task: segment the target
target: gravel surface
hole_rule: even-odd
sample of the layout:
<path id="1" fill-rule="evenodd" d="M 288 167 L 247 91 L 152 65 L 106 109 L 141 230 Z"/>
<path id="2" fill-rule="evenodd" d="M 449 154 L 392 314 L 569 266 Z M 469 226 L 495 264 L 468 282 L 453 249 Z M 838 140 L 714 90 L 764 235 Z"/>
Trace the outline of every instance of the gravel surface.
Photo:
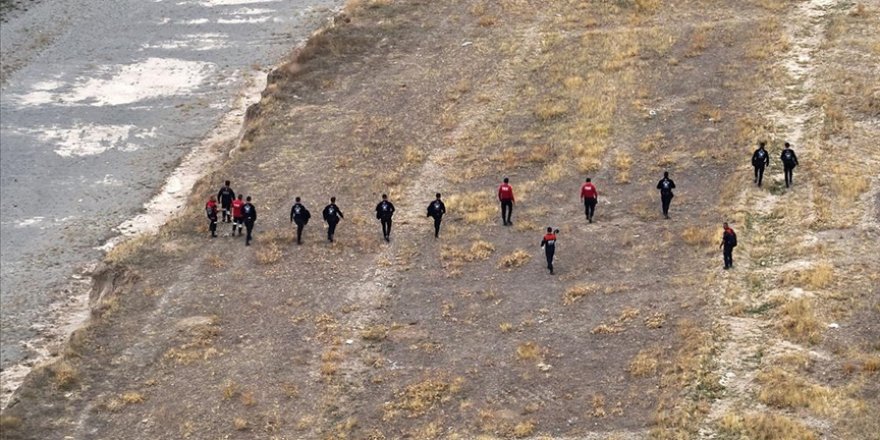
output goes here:
<path id="1" fill-rule="evenodd" d="M 0 306 L 2 310 L 0 365 L 4 370 L 38 356 L 41 344 L 58 325 L 54 320 L 65 313 L 64 304 L 72 303 L 79 284 L 75 277 L 102 255 L 98 247 L 120 232 L 116 227 L 142 211 L 145 203 L 157 192 L 181 160 L 200 140 L 210 135 L 225 113 L 231 110 L 238 94 L 247 88 L 247 78 L 262 75 L 325 20 L 341 2 L 337 0 L 202 0 L 198 1 L 74 0 L 66 1 L 4 2 L 0 37 L 3 62 L 0 104 L 0 264 Z"/>

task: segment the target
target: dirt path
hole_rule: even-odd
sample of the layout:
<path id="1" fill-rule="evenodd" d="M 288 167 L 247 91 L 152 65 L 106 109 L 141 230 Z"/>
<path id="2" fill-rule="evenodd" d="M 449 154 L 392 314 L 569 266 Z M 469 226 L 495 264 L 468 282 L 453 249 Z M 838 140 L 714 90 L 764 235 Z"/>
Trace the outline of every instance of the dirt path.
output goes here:
<path id="1" fill-rule="evenodd" d="M 783 111 L 763 114 L 778 131 L 769 143 L 774 154 L 786 140 L 795 148 L 801 162 L 821 159 L 814 137 L 818 135 L 813 129 L 821 124 L 821 113 L 809 104 L 813 94 L 815 62 L 814 57 L 824 40 L 825 16 L 838 2 L 831 0 L 810 0 L 794 5 L 782 20 L 791 47 L 777 62 L 792 79 L 786 90 L 771 91 L 764 101 L 783 99 L 789 101 Z M 755 378 L 762 365 L 761 356 L 779 357 L 792 352 L 805 353 L 805 347 L 779 340 L 772 322 L 764 318 L 729 315 L 731 296 L 728 291 L 750 291 L 748 277 L 731 275 L 724 278 L 711 295 L 719 300 L 716 304 L 719 321 L 725 330 L 726 337 L 718 357 L 717 373 L 726 389 L 724 395 L 715 401 L 700 430 L 700 438 L 710 439 L 719 437 L 718 424 L 725 415 L 737 408 L 745 408 L 752 404 L 759 387 Z M 754 215 L 767 216 L 776 209 L 786 196 L 812 199 L 811 186 L 804 183 L 804 177 L 796 176 L 798 180 L 792 194 L 776 195 L 768 191 L 753 188 L 743 191 L 737 206 L 752 210 Z M 756 265 L 756 259 L 740 254 L 736 260 L 736 274 L 757 274 L 766 279 L 778 277 L 782 272 L 796 266 L 811 267 L 817 261 L 807 258 L 794 261 L 785 266 L 760 267 Z M 754 307 L 761 307 L 780 295 L 794 297 L 805 294 L 801 289 L 790 291 L 769 290 L 750 295 L 747 300 Z M 777 157 L 771 157 L 773 173 L 764 175 L 765 188 L 781 182 L 782 176 L 777 172 Z M 742 234 L 740 240 L 747 244 L 754 239 Z M 804 241 L 815 240 L 815 234 L 805 234 Z M 744 172 L 752 171 L 750 167 L 742 167 Z M 756 108 L 764 107 L 756 102 Z M 730 289 L 735 286 L 742 289 Z"/>

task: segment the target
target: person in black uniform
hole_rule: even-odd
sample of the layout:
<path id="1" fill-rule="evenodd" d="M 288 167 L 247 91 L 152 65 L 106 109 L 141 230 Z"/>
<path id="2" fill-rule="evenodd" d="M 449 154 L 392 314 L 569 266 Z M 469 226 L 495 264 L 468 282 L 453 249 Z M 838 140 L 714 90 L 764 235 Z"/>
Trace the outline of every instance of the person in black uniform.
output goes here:
<path id="1" fill-rule="evenodd" d="M 441 193 L 436 193 L 436 199 L 429 204 L 427 208 L 427 217 L 433 217 L 434 221 L 434 237 L 438 239 L 440 227 L 443 215 L 446 213 L 445 203 L 441 200 Z"/>
<path id="2" fill-rule="evenodd" d="M 544 248 L 547 264 L 550 274 L 554 274 L 553 260 L 555 253 L 555 246 L 557 238 L 556 235 L 559 231 L 558 228 L 555 232 L 551 227 L 547 227 L 547 232 L 543 238 L 541 243 L 541 247 Z"/>
<path id="3" fill-rule="evenodd" d="M 657 187 L 660 191 L 662 206 L 662 211 L 665 218 L 669 219 L 668 211 L 674 195 L 672 190 L 676 188 L 675 184 L 669 177 L 668 171 L 666 171 L 663 178 L 658 182 Z"/>
<path id="4" fill-rule="evenodd" d="M 752 159 L 752 164 L 755 170 L 755 177 L 754 181 L 760 188 L 762 185 L 762 180 L 765 168 L 770 162 L 769 155 L 765 148 L 765 142 L 761 141 L 758 148 L 753 154 Z"/>
<path id="5" fill-rule="evenodd" d="M 330 203 L 324 209 L 322 213 L 323 218 L 328 225 L 327 236 L 329 242 L 333 242 L 336 227 L 340 220 L 344 218 L 343 213 L 335 203 L 336 199 L 335 197 L 330 197 Z"/>
<path id="6" fill-rule="evenodd" d="M 785 182 L 787 189 L 793 182 L 793 170 L 798 164 L 798 158 L 788 142 L 785 142 L 784 147 L 781 153 L 780 158 L 783 164 L 785 177 Z"/>
<path id="7" fill-rule="evenodd" d="M 382 194 L 382 200 L 376 207 L 376 218 L 380 220 L 382 227 L 384 238 L 386 242 L 390 242 L 390 235 L 392 224 L 392 219 L 395 209 L 394 205 L 387 200 L 387 194 Z"/>
<path id="8" fill-rule="evenodd" d="M 252 239 L 252 232 L 257 218 L 257 214 L 255 206 L 251 202 L 251 196 L 246 196 L 246 202 L 242 209 L 246 231 L 246 246 L 249 246 L 250 242 Z"/>
<path id="9" fill-rule="evenodd" d="M 302 203 L 300 197 L 296 197 L 290 212 L 290 221 L 295 223 L 297 228 L 297 244 L 302 244 L 302 235 L 303 229 L 307 224 L 311 216 L 310 213 Z"/>
<path id="10" fill-rule="evenodd" d="M 737 240 L 736 235 L 733 229 L 729 227 L 728 222 L 723 222 L 723 233 L 721 243 L 719 247 L 723 248 L 724 269 L 726 270 L 732 268 L 733 264 L 733 248 L 737 246 Z"/>
<path id="11" fill-rule="evenodd" d="M 229 180 L 225 180 L 225 184 L 218 192 L 217 197 L 221 205 L 223 222 L 228 223 L 232 221 L 232 217 L 230 211 L 232 203 L 235 198 L 235 192 L 231 189 Z"/>

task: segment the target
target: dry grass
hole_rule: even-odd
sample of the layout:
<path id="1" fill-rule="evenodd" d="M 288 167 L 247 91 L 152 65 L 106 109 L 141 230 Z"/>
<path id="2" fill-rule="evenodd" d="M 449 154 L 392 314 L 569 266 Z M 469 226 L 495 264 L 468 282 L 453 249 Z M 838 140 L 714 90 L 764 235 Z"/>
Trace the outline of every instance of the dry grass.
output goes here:
<path id="1" fill-rule="evenodd" d="M 422 164 L 426 158 L 426 154 L 422 150 L 417 147 L 413 145 L 407 145 L 404 149 L 404 162 L 403 166 L 409 168 Z"/>
<path id="2" fill-rule="evenodd" d="M 122 264 L 127 262 L 138 253 L 139 250 L 149 243 L 156 239 L 155 235 L 142 234 L 130 239 L 128 239 L 118 244 L 108 251 L 104 258 L 105 261 L 112 264 Z"/>
<path id="3" fill-rule="evenodd" d="M 461 215 L 465 222 L 471 224 L 487 224 L 498 214 L 494 199 L 488 191 L 473 192 L 458 194 L 454 194 L 446 198 L 446 204 L 449 212 Z"/>
<path id="4" fill-rule="evenodd" d="M 244 431 L 248 429 L 249 427 L 249 423 L 246 419 L 239 417 L 235 417 L 233 420 L 233 428 L 238 431 Z"/>
<path id="5" fill-rule="evenodd" d="M 698 246 L 717 245 L 720 241 L 720 233 L 718 233 L 716 228 L 693 226 L 688 226 L 682 231 L 681 236 L 682 240 L 689 245 L 694 246 Z"/>
<path id="6" fill-rule="evenodd" d="M 558 101 L 550 101 L 544 102 L 538 105 L 534 113 L 537 119 L 542 122 L 547 122 L 565 115 L 569 111 L 567 106 L 564 102 L 556 100 Z"/>
<path id="7" fill-rule="evenodd" d="M 564 305 L 571 305 L 585 296 L 597 293 L 599 290 L 598 286 L 591 284 L 578 284 L 570 287 L 563 293 L 562 297 Z"/>
<path id="8" fill-rule="evenodd" d="M 127 391 L 121 395 L 120 400 L 125 404 L 138 404 L 142 403 L 146 400 L 144 396 L 140 393 L 135 391 Z"/>
<path id="9" fill-rule="evenodd" d="M 629 183 L 630 179 L 630 172 L 633 161 L 631 156 L 625 152 L 618 152 L 615 157 L 614 164 L 617 173 L 614 180 L 618 183 Z"/>
<path id="10" fill-rule="evenodd" d="M 482 261 L 488 259 L 494 251 L 495 247 L 492 243 L 482 240 L 475 240 L 468 249 L 455 246 L 445 246 L 441 249 L 440 256 L 441 260 L 445 261 L 454 266 L 459 266 L 465 263 L 477 261 Z"/>
<path id="11" fill-rule="evenodd" d="M 519 438 L 524 438 L 530 436 L 534 431 L 536 426 L 534 421 L 530 420 L 517 423 L 513 428 L 512 433 L 514 437 Z"/>
<path id="12" fill-rule="evenodd" d="M 498 267 L 510 269 L 521 267 L 531 259 L 531 255 L 526 252 L 526 250 L 518 249 L 510 254 L 504 256 L 500 259 Z"/>
<path id="13" fill-rule="evenodd" d="M 509 322 L 503 322 L 499 324 L 499 329 L 504 333 L 508 333 L 513 330 L 513 326 L 514 325 Z"/>
<path id="14" fill-rule="evenodd" d="M 420 382 L 409 385 L 403 391 L 396 393 L 396 400 L 393 402 L 387 402 L 384 407 L 386 413 L 398 410 L 407 411 L 410 416 L 418 416 L 424 414 L 436 405 L 444 403 L 452 399 L 453 396 L 460 392 L 464 382 L 463 378 L 458 377 L 451 381 L 439 378 L 427 379 Z"/>
<path id="15" fill-rule="evenodd" d="M 662 312 L 655 312 L 648 316 L 644 320 L 645 326 L 650 329 L 654 329 L 661 328 L 665 324 L 666 320 L 666 314 Z"/>
<path id="16" fill-rule="evenodd" d="M 745 438 L 753 440 L 815 440 L 819 438 L 815 433 L 802 424 L 786 416 L 772 413 L 758 413 L 752 412 L 741 414 L 733 412 L 729 412 L 720 420 L 719 425 L 721 431 L 736 438 Z"/>
<path id="17" fill-rule="evenodd" d="M 518 345 L 516 351 L 516 355 L 519 360 L 537 360 L 541 358 L 542 352 L 541 348 L 534 341 L 530 341 Z"/>
<path id="18" fill-rule="evenodd" d="M 784 304 L 780 309 L 780 314 L 778 324 L 778 328 L 784 336 L 794 341 L 813 344 L 818 343 L 821 339 L 821 335 L 822 325 L 817 318 L 814 309 L 813 301 L 808 298 L 798 298 Z"/>
<path id="19" fill-rule="evenodd" d="M 783 273 L 780 278 L 781 286 L 795 286 L 813 290 L 826 288 L 832 284 L 835 278 L 833 265 L 827 262 L 821 262 L 805 269 L 790 271 Z"/>
<path id="20" fill-rule="evenodd" d="M 389 328 L 382 324 L 379 324 L 368 327 L 360 332 L 361 338 L 368 341 L 372 341 L 376 342 L 384 340 L 387 336 L 389 332 Z"/>
<path id="21" fill-rule="evenodd" d="M 282 252 L 278 245 L 273 241 L 271 241 L 260 247 L 255 253 L 257 261 L 261 264 L 266 265 L 273 264 L 279 261 L 282 256 Z"/>
<path id="22" fill-rule="evenodd" d="M 827 413 L 829 409 L 835 406 L 834 396 L 831 390 L 825 387 L 808 383 L 803 379 L 780 368 L 774 367 L 768 371 L 759 373 L 756 377 L 756 381 L 762 386 L 757 399 L 763 403 L 776 408 L 808 408 L 818 413 L 823 414 Z"/>
<path id="23" fill-rule="evenodd" d="M 21 427 L 22 423 L 22 419 L 18 417 L 6 415 L 0 415 L 0 433 L 8 434 L 12 431 L 16 430 Z"/>
<path id="24" fill-rule="evenodd" d="M 643 349 L 633 358 L 629 365 L 628 372 L 635 377 L 641 377 L 654 375 L 656 373 L 659 363 L 660 351 L 655 349 L 649 350 Z"/>
<path id="25" fill-rule="evenodd" d="M 78 370 L 70 363 L 66 360 L 62 360 L 50 366 L 49 368 L 53 375 L 53 382 L 56 388 L 63 390 L 68 390 L 78 383 L 80 379 Z"/>

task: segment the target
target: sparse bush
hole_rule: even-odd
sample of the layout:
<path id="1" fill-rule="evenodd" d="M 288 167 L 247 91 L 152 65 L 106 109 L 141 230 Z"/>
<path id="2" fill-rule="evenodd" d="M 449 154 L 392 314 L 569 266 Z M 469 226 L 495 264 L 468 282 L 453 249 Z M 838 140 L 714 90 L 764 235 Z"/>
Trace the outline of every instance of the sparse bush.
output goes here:
<path id="1" fill-rule="evenodd" d="M 529 341 L 521 344 L 517 347 L 516 352 L 517 358 L 521 360 L 538 360 L 541 356 L 541 349 L 535 342 Z"/>
<path id="2" fill-rule="evenodd" d="M 748 438 L 754 440 L 775 440 L 779 439 L 796 440 L 815 440 L 819 437 L 807 427 L 783 415 L 766 412 L 762 413 L 749 413 L 741 414 L 730 412 L 723 416 L 719 424 L 721 431 L 729 435 L 737 436 L 737 438 Z"/>
<path id="3" fill-rule="evenodd" d="M 510 269 L 519 267 L 527 263 L 531 259 L 531 255 L 521 249 L 517 249 L 513 253 L 503 256 L 500 260 L 499 267 L 506 268 Z"/>
<path id="4" fill-rule="evenodd" d="M 453 194 L 446 199 L 446 204 L 450 213 L 460 214 L 466 223 L 475 224 L 486 224 L 496 215 L 497 211 L 494 203 L 490 203 L 493 199 L 489 192 L 485 191 L 480 191 L 471 193 Z"/>
<path id="5" fill-rule="evenodd" d="M 658 366 L 660 353 L 658 350 L 642 350 L 631 360 L 628 370 L 630 374 L 636 377 L 640 377 L 649 376 L 655 374 Z"/>
<path id="6" fill-rule="evenodd" d="M 266 245 L 262 246 L 256 251 L 256 255 L 257 261 L 261 264 L 266 265 L 275 263 L 280 260 L 282 255 L 282 251 L 275 242 L 268 242 Z"/>
<path id="7" fill-rule="evenodd" d="M 818 343 L 821 339 L 821 324 L 816 317 L 813 308 L 812 301 L 807 298 L 798 298 L 782 305 L 780 313 L 780 317 L 778 325 L 784 336 L 798 342 L 805 342 L 813 344 Z"/>

